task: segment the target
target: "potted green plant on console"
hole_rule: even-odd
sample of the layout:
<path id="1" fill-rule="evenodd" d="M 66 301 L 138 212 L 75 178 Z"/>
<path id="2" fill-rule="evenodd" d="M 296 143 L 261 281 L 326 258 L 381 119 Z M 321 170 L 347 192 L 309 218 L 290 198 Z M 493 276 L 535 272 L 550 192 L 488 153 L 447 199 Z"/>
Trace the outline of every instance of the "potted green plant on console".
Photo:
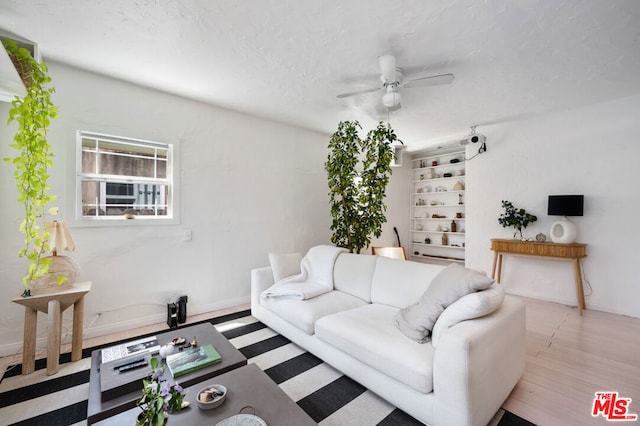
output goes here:
<path id="1" fill-rule="evenodd" d="M 55 200 L 55 196 L 47 194 L 50 189 L 48 182 L 49 169 L 52 165 L 53 152 L 47 140 L 47 131 L 52 119 L 57 118 L 57 107 L 52 103 L 51 98 L 54 88 L 46 86 L 51 80 L 45 63 L 36 61 L 27 49 L 20 47 L 12 40 L 2 40 L 3 45 L 27 88 L 27 93 L 24 97 L 16 96 L 11 103 L 8 123 L 15 121 L 19 127 L 10 146 L 18 151 L 17 157 L 3 159 L 16 167 L 14 173 L 18 195 L 18 202 L 24 206 L 24 217 L 19 229 L 25 235 L 25 243 L 18 255 L 28 259 L 29 265 L 22 282 L 26 289 L 24 296 L 29 295 L 29 284 L 48 273 L 48 259 L 43 258 L 48 249 L 46 242 L 48 236 L 44 224 L 47 203 Z"/>
<path id="2" fill-rule="evenodd" d="M 384 198 L 391 171 L 391 163 L 394 153 L 392 144 L 401 143 L 390 125 L 380 122 L 376 128 L 368 132 L 364 141 L 358 135 L 358 131 L 361 127 L 358 121 L 339 122 L 338 128 L 329 141 L 329 153 L 325 166 L 328 176 L 328 180 L 332 221 L 331 228 L 333 232 L 331 241 L 338 246 L 347 248 L 351 252 L 360 253 L 361 249 L 369 245 L 372 235 L 379 237 L 382 231 L 382 224 L 386 222 Z"/>
<path id="3" fill-rule="evenodd" d="M 505 228 L 510 226 L 515 228 L 514 237 L 515 239 L 519 232 L 520 239 L 524 239 L 522 232 L 529 224 L 537 221 L 537 217 L 526 212 L 525 209 L 519 208 L 521 209 L 516 208 L 510 201 L 502 200 L 501 204 L 505 211 L 498 219 L 498 222 Z"/>

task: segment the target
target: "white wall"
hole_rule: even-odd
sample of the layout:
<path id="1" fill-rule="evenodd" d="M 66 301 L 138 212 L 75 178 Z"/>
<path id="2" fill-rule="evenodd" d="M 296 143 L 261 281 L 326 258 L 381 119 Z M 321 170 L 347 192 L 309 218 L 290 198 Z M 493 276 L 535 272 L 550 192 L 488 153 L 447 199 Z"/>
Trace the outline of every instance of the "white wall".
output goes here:
<path id="1" fill-rule="evenodd" d="M 72 255 L 82 266 L 81 280 L 91 280 L 94 288 L 86 298 L 85 317 L 86 337 L 165 320 L 167 304 L 183 294 L 189 295 L 188 311 L 192 314 L 249 302 L 250 268 L 268 265 L 267 252 L 306 251 L 310 246 L 330 242 L 328 198 L 324 164 L 329 136 L 199 103 L 51 63 L 50 70 L 56 90 L 53 100 L 59 107 L 59 119 L 52 123 L 49 138 L 56 156 L 51 174 L 52 193 L 57 194 L 61 208 L 71 204 L 74 191 L 75 132 L 79 129 L 129 137 L 176 143 L 180 159 L 181 223 L 177 225 L 97 228 L 71 228 L 77 249 Z M 21 281 L 27 262 L 16 258 L 23 237 L 18 231 L 21 213 L 16 197 L 12 166 L 2 162 L 0 169 L 0 275 L 0 354 L 18 351 L 22 341 L 23 308 L 9 301 L 22 292 Z M 0 130 L 0 157 L 10 157 L 16 154 L 8 147 L 16 127 L 1 125 Z M 0 102 L 0 122 L 6 122 L 10 105 Z M 39 337 L 46 337 L 46 318 L 40 314 Z M 182 229 L 192 229 L 193 241 L 182 242 Z M 64 327 L 66 332 L 70 324 L 70 312 L 66 312 Z M 65 208 L 61 220 L 72 217 L 71 209 Z"/>
<path id="2" fill-rule="evenodd" d="M 403 166 L 399 167 L 392 167 L 392 174 L 386 190 L 386 194 L 385 203 L 387 207 L 386 214 L 387 221 L 382 227 L 382 234 L 377 238 L 372 236 L 371 246 L 397 246 L 397 238 L 393 228 L 397 229 L 401 243 L 407 251 L 409 248 L 409 214 L 407 210 L 410 200 L 410 188 L 409 184 L 410 174 L 410 156 L 404 151 L 404 159 Z M 366 249 L 366 253 L 370 253 L 371 249 Z"/>
<path id="3" fill-rule="evenodd" d="M 638 270 L 640 231 L 636 217 L 640 207 L 638 164 L 640 157 L 640 119 L 640 95 L 518 122 L 511 122 L 480 129 L 487 137 L 488 151 L 467 164 L 467 266 L 491 272 L 493 253 L 490 249 L 490 238 L 511 238 L 514 230 L 502 228 L 496 220 L 502 212 L 501 200 L 508 200 L 538 216 L 538 221 L 528 227 L 524 233 L 529 238 L 542 231 L 549 238 L 550 225 L 561 218 L 547 215 L 547 197 L 551 194 L 585 194 L 584 216 L 570 219 L 578 226 L 578 242 L 588 243 L 587 256 L 583 261 L 587 308 L 640 317 L 640 290 Z M 508 256 L 503 263 L 502 281 L 507 292 L 576 306 L 576 299 L 572 264 L 567 262 Z M 468 154 L 477 148 L 471 145 Z"/>

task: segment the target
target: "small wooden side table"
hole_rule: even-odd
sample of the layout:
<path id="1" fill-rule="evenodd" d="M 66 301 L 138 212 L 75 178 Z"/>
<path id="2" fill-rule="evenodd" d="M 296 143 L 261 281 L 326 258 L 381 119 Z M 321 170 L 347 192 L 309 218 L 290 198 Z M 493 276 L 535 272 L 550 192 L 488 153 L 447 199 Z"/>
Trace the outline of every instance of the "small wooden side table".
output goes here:
<path id="1" fill-rule="evenodd" d="M 577 301 L 580 315 L 586 307 L 582 278 L 580 259 L 586 257 L 586 244 L 581 243 L 563 244 L 548 242 L 538 242 L 524 241 L 509 239 L 491 239 L 491 249 L 495 252 L 494 256 L 492 272 L 492 278 L 496 278 L 496 265 L 497 267 L 497 282 L 500 283 L 502 266 L 503 255 L 507 254 L 512 255 L 526 256 L 551 259 L 568 260 L 573 262 Z"/>
<path id="2" fill-rule="evenodd" d="M 38 311 L 48 314 L 47 363 L 47 375 L 58 373 L 61 342 L 62 314 L 69 306 L 74 305 L 72 336 L 72 361 L 79 361 L 82 357 L 83 324 L 84 310 L 84 297 L 91 289 L 92 282 L 81 282 L 59 291 L 55 291 L 24 297 L 18 297 L 11 300 L 25 307 L 25 317 L 23 350 L 22 375 L 31 374 L 35 369 L 35 358 L 37 327 L 37 315 Z"/>

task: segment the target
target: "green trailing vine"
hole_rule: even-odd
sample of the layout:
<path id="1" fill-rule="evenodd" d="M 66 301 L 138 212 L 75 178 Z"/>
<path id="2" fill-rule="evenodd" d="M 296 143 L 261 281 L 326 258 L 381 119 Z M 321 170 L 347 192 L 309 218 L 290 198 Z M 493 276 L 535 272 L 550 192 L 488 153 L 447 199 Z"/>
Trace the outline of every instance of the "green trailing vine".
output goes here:
<path id="1" fill-rule="evenodd" d="M 397 137 L 390 125 L 380 122 L 376 128 L 368 132 L 364 141 L 357 135 L 361 127 L 358 121 L 339 122 L 338 128 L 329 141 L 329 153 L 325 166 L 328 176 L 328 181 L 332 222 L 330 229 L 333 231 L 331 241 L 338 246 L 346 248 L 351 252 L 360 253 L 361 249 L 369 245 L 372 235 L 379 237 L 382 231 L 382 225 L 386 222 L 384 198 L 387 185 L 392 172 L 391 163 L 394 154 L 392 144 L 396 142 L 403 143 Z"/>
<path id="2" fill-rule="evenodd" d="M 42 256 L 48 251 L 46 241 L 48 236 L 44 224 L 47 203 L 55 200 L 55 196 L 47 194 L 50 189 L 48 182 L 49 176 L 48 170 L 52 165 L 53 152 L 47 140 L 47 130 L 52 119 L 57 118 L 57 107 L 50 101 L 54 88 L 44 86 L 51 82 L 46 64 L 35 60 L 27 49 L 20 47 L 12 40 L 3 40 L 3 44 L 27 88 L 27 93 L 25 97 L 15 96 L 12 102 L 7 124 L 16 121 L 18 129 L 10 146 L 18 151 L 16 158 L 4 158 L 4 161 L 11 163 L 15 166 L 14 176 L 18 193 L 18 202 L 24 206 L 24 218 L 19 228 L 25 237 L 25 244 L 18 254 L 20 258 L 26 257 L 29 262 L 27 272 L 22 281 L 24 286 L 28 288 L 30 282 L 43 276 L 48 273 L 49 261 Z"/>

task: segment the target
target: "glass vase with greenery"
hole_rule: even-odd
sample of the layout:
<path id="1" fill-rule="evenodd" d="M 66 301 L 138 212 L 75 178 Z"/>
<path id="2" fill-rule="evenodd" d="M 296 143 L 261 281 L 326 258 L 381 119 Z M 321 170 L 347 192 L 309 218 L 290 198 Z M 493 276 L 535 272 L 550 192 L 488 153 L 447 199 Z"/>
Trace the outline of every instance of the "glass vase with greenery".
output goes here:
<path id="1" fill-rule="evenodd" d="M 522 229 L 524 229 L 531 223 L 537 221 L 537 216 L 527 213 L 523 208 L 517 209 L 510 201 L 502 200 L 501 204 L 505 211 L 498 219 L 498 222 L 504 227 L 514 227 L 516 231 L 514 233 L 514 237 L 515 239 L 519 233 L 519 238 L 523 239 Z"/>

